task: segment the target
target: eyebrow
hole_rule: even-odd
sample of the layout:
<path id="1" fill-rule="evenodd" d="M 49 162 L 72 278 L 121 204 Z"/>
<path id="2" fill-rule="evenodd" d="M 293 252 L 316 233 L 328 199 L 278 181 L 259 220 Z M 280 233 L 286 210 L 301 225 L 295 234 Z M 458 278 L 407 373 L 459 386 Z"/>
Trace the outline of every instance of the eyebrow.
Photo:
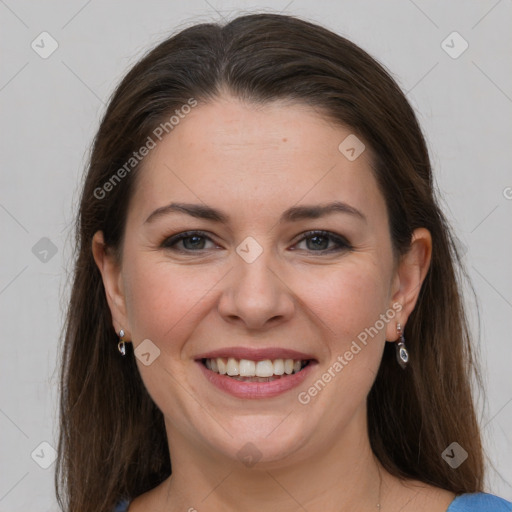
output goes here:
<path id="1" fill-rule="evenodd" d="M 280 222 L 292 222 L 307 219 L 316 219 L 330 214 L 337 213 L 348 214 L 367 222 L 365 215 L 360 211 L 344 202 L 336 201 L 323 205 L 294 206 L 288 209 L 281 215 Z M 151 213 L 146 220 L 145 223 L 151 222 L 157 218 L 172 213 L 184 213 L 193 217 L 212 221 L 225 224 L 229 223 L 231 217 L 219 210 L 203 204 L 181 203 L 174 202 L 158 208 Z"/>

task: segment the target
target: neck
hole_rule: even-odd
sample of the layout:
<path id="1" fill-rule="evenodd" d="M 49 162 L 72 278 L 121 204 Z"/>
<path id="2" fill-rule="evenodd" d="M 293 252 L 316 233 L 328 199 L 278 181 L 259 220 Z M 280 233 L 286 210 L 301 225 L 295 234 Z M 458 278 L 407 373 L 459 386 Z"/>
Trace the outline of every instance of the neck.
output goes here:
<path id="1" fill-rule="evenodd" d="M 179 510 L 230 510 L 295 512 L 299 510 L 362 511 L 383 511 L 381 491 L 387 486 L 380 484 L 386 473 L 371 451 L 366 428 L 361 428 L 360 422 L 354 421 L 345 428 L 345 434 L 340 436 L 334 446 L 316 447 L 303 447 L 304 453 L 297 452 L 278 462 L 261 461 L 250 468 L 218 453 L 209 453 L 204 447 L 198 449 L 197 444 L 180 437 L 177 432 L 168 430 L 173 474 L 165 484 L 165 506 L 162 510 L 170 511 Z"/>

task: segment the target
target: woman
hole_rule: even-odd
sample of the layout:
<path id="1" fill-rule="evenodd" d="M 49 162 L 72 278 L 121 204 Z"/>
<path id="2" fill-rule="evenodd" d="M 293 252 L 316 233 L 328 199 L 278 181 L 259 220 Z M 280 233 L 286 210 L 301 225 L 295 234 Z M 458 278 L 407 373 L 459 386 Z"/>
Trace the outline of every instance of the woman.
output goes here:
<path id="1" fill-rule="evenodd" d="M 57 491 L 61 505 L 71 512 L 124 510 L 137 511 L 303 510 L 474 511 L 511 509 L 511 503 L 483 491 L 483 452 L 469 381 L 475 366 L 457 275 L 459 256 L 447 224 L 436 202 L 426 145 L 412 109 L 396 84 L 379 64 L 354 44 L 320 27 L 289 16 L 263 14 L 240 17 L 224 26 L 205 24 L 191 27 L 161 43 L 131 70 L 113 95 L 95 141 L 77 220 L 78 252 L 64 347 Z"/>

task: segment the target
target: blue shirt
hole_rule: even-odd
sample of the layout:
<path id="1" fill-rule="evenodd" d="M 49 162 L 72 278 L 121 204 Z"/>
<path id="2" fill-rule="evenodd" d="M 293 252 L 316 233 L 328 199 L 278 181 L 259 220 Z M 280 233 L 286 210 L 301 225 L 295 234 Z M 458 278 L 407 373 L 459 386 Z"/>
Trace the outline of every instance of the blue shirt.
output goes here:
<path id="1" fill-rule="evenodd" d="M 448 507 L 447 512 L 512 512 L 512 503 L 494 495 L 487 493 L 464 493 L 464 494 L 457 496 Z"/>
<path id="2" fill-rule="evenodd" d="M 492 494 L 486 493 L 465 493 L 455 497 L 446 512 L 512 512 L 512 503 Z M 130 501 L 124 500 L 126 501 L 119 502 L 113 512 L 126 512 Z"/>

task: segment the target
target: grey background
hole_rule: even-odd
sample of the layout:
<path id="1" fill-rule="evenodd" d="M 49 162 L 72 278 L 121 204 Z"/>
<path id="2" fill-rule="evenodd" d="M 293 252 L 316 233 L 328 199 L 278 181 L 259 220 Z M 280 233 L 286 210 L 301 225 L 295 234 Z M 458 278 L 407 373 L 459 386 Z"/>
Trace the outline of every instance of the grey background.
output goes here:
<path id="1" fill-rule="evenodd" d="M 53 469 L 51 451 L 57 437 L 57 368 L 58 342 L 68 289 L 71 264 L 70 228 L 88 150 L 109 94 L 129 67 L 149 48 L 175 30 L 196 22 L 233 18 L 237 13 L 259 11 L 284 12 L 306 17 L 354 40 L 391 70 L 418 113 L 430 147 L 436 178 L 445 210 L 467 252 L 464 259 L 479 299 L 482 332 L 478 343 L 488 396 L 479 398 L 485 447 L 489 458 L 487 489 L 512 501 L 512 387 L 510 378 L 512 313 L 512 145 L 510 141 L 512 130 L 512 4 L 511 0 L 457 1 L 394 0 L 390 1 L 315 1 L 237 2 L 214 0 L 125 2 L 110 0 L 36 1 L 0 0 L 0 97 L 2 133 L 1 143 L 0 221 L 2 240 L 0 275 L 1 340 L 0 439 L 0 512 L 57 510 L 53 489 Z M 45 30 L 58 42 L 58 49 L 44 60 L 30 47 L 33 41 L 48 52 L 51 40 L 38 37 Z M 459 52 L 463 45 L 455 36 L 440 44 L 456 30 L 470 46 L 456 59 L 444 51 Z M 457 403 L 453 403 L 453 414 L 464 415 Z M 479 328 L 475 313 L 471 314 L 473 326 Z"/>

